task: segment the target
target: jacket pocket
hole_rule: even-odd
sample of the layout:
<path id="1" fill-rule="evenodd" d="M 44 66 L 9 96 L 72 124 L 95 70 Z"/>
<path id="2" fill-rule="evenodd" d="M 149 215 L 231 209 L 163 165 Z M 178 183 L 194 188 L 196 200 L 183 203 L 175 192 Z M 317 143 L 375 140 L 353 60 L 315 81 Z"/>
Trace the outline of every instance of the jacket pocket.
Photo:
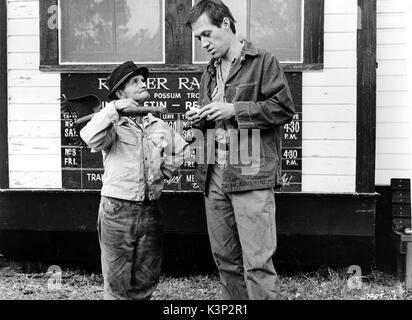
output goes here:
<path id="1" fill-rule="evenodd" d="M 257 82 L 253 82 L 249 83 L 245 83 L 239 84 L 236 87 L 236 91 L 234 96 L 233 101 L 256 101 L 257 99 Z"/>
<path id="2" fill-rule="evenodd" d="M 125 128 L 124 128 L 120 126 L 117 128 L 117 132 L 119 139 L 120 142 L 131 145 L 137 145 L 138 141 L 138 137 L 134 134 Z"/>

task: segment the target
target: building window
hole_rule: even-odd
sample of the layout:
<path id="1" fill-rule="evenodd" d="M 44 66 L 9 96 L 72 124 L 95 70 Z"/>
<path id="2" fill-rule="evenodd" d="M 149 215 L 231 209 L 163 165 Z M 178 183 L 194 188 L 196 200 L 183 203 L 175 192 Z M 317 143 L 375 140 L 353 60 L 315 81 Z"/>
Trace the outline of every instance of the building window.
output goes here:
<path id="1" fill-rule="evenodd" d="M 127 60 L 132 60 L 137 63 L 152 64 L 165 62 L 164 29 L 164 0 L 66 0 L 60 2 L 60 17 L 59 40 L 60 64 L 100 64 L 121 63 Z"/>
<path id="2" fill-rule="evenodd" d="M 304 0 L 222 0 L 230 9 L 236 21 L 237 36 L 241 39 L 246 39 L 252 42 L 256 47 L 265 49 L 271 52 L 283 63 L 303 63 L 303 34 Z M 194 40 L 194 63 L 206 63 L 210 58 L 201 47 L 199 40 Z"/>
<path id="3" fill-rule="evenodd" d="M 63 1 L 53 0 L 41 0 L 40 5 L 40 69 L 44 71 L 83 72 L 110 72 L 114 65 L 130 60 L 150 67 L 152 71 L 186 71 L 201 72 L 208 59 L 198 42 L 194 40 L 191 30 L 185 26 L 186 16 L 195 0 L 67 0 Z M 323 68 L 323 42 L 324 0 L 223 0 L 230 7 L 237 22 L 238 37 L 251 41 L 257 47 L 266 49 L 274 54 L 281 62 L 285 71 L 319 70 Z M 57 24 L 49 23 L 57 20 Z"/>

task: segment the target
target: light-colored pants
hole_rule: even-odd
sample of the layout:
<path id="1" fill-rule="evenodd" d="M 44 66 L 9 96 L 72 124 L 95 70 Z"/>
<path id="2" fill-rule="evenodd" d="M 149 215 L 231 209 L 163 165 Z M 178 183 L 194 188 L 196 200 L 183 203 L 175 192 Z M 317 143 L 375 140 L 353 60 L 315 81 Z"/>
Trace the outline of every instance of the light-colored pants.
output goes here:
<path id="1" fill-rule="evenodd" d="M 246 299 L 257 300 L 271 300 L 280 298 L 278 293 L 277 276 L 272 259 L 276 250 L 277 241 L 276 236 L 275 203 L 274 193 L 272 189 L 258 190 L 226 194 L 222 193 L 222 170 L 219 166 L 215 165 L 210 175 L 208 195 L 205 199 L 205 203 L 209 236 L 213 256 L 220 274 L 223 300 L 242 300 Z"/>
<path id="2" fill-rule="evenodd" d="M 156 201 L 146 204 L 106 197 L 102 196 L 100 204 L 98 222 L 97 226 L 101 251 L 102 272 L 104 280 L 104 300 L 142 300 L 149 299 L 156 288 L 160 278 L 162 257 L 162 217 Z"/>

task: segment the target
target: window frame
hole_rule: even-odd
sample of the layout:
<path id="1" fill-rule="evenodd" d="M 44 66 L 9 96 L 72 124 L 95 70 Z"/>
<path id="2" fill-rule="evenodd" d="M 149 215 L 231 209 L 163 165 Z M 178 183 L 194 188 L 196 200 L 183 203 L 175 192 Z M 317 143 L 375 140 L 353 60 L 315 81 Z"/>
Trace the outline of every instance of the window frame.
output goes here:
<path id="1" fill-rule="evenodd" d="M 150 64 L 146 65 L 153 72 L 201 72 L 204 68 L 205 64 L 192 64 L 192 57 L 193 53 L 192 46 L 192 34 L 190 29 L 185 26 L 186 16 L 192 5 L 192 0 L 167 0 L 165 3 L 165 49 L 166 55 L 164 64 Z M 286 72 L 299 72 L 307 70 L 322 70 L 324 65 L 324 0 L 306 0 L 304 3 L 304 20 L 303 63 L 281 63 Z M 88 73 L 99 72 L 111 72 L 116 64 L 81 64 L 59 65 L 59 32 L 57 27 L 53 29 L 49 28 L 49 20 L 52 13 L 48 10 L 53 6 L 58 6 L 58 0 L 42 0 L 39 5 L 40 17 L 40 71 Z"/>

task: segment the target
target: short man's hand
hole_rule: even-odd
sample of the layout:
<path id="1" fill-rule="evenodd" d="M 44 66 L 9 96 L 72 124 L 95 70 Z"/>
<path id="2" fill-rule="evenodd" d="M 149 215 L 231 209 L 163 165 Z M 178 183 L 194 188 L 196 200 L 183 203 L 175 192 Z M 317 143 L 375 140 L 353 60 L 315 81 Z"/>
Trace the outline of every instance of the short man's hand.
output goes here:
<path id="1" fill-rule="evenodd" d="M 196 124 L 201 121 L 199 114 L 200 110 L 199 109 L 191 108 L 186 114 L 187 120 L 192 122 L 192 123 Z"/>
<path id="2" fill-rule="evenodd" d="M 207 105 L 201 109 L 200 113 L 200 117 L 201 119 L 205 119 L 209 121 L 215 121 L 213 122 L 219 121 L 228 120 L 232 119 L 235 115 L 235 109 L 233 104 L 220 102 L 214 102 L 208 105 Z"/>
<path id="3" fill-rule="evenodd" d="M 132 99 L 121 99 L 116 101 L 115 102 L 115 107 L 118 112 L 120 112 L 127 108 L 134 108 L 139 107 L 139 104 L 135 101 Z"/>

